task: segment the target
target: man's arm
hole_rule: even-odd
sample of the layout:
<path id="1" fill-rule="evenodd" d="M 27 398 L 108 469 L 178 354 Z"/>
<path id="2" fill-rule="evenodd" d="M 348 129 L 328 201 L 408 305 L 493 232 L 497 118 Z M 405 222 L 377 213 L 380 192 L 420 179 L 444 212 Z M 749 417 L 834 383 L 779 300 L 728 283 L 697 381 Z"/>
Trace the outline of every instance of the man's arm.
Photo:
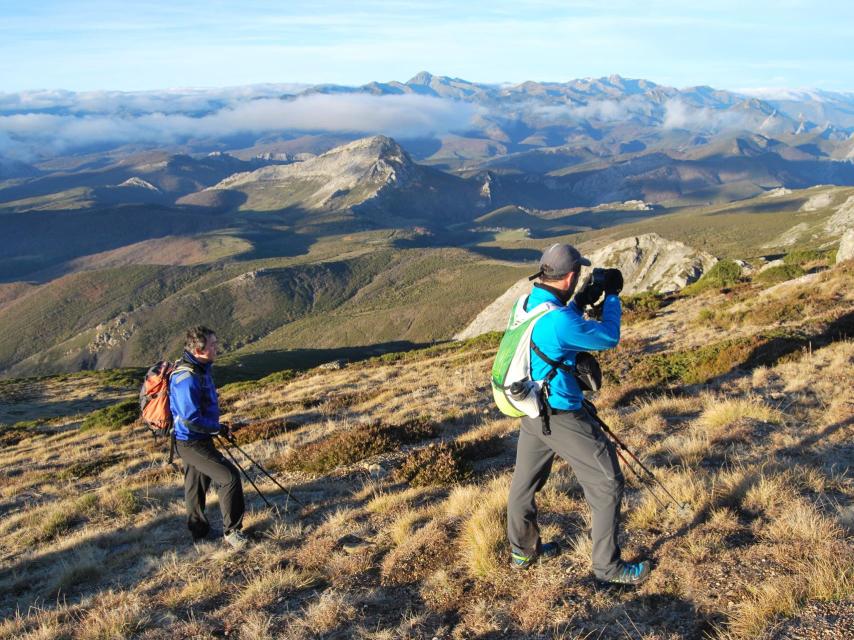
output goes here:
<path id="1" fill-rule="evenodd" d="M 561 347 L 568 350 L 585 351 L 597 351 L 612 348 L 618 344 L 620 339 L 621 303 L 618 294 L 608 294 L 604 301 L 601 321 L 584 319 L 581 311 L 574 301 L 570 303 L 571 312 L 564 314 L 567 319 L 566 325 L 557 334 Z"/>
<path id="2" fill-rule="evenodd" d="M 175 384 L 169 401 L 174 403 L 177 415 L 188 428 L 192 431 L 204 433 L 217 433 L 220 429 L 218 422 L 210 420 L 201 413 L 202 399 L 202 385 L 197 375 L 189 375 Z"/>

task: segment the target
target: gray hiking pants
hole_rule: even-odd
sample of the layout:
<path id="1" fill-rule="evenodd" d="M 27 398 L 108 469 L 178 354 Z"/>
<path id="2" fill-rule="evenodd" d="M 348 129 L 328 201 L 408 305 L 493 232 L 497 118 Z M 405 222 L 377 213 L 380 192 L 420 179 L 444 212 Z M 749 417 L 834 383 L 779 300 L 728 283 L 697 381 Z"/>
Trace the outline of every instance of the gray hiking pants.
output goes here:
<path id="1" fill-rule="evenodd" d="M 508 506 L 508 538 L 513 551 L 529 556 L 536 554 L 540 545 L 535 495 L 544 485 L 549 476 L 555 454 L 564 459 L 571 467 L 584 493 L 592 514 L 592 566 L 597 579 L 608 580 L 615 576 L 619 568 L 620 552 L 617 539 L 624 479 L 617 460 L 615 447 L 584 409 L 574 412 L 552 415 L 550 419 L 551 435 L 543 435 L 541 419 L 522 418 L 515 467 L 510 490 Z"/>
<path id="2" fill-rule="evenodd" d="M 195 539 L 206 536 L 210 528 L 205 512 L 206 494 L 212 480 L 217 491 L 225 535 L 242 528 L 242 522 L 245 509 L 244 498 L 239 470 L 217 450 L 210 439 L 191 441 L 176 441 L 176 449 L 185 466 L 184 483 L 188 527 Z"/>

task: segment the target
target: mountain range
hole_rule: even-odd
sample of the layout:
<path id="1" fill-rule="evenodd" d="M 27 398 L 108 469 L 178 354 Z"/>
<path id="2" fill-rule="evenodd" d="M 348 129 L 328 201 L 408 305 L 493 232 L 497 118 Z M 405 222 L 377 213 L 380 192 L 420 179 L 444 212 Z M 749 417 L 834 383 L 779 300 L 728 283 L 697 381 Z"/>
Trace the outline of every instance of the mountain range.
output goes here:
<path id="1" fill-rule="evenodd" d="M 43 139 L 43 149 L 32 152 L 33 134 L 11 133 L 0 144 L 0 335 L 0 376 L 141 364 L 179 348 L 181 327 L 199 320 L 217 324 L 228 352 L 248 368 L 284 356 L 298 364 L 331 358 L 343 348 L 371 351 L 450 338 L 527 271 L 544 243 L 558 240 L 601 243 L 653 233 L 720 257 L 772 259 L 782 250 L 830 248 L 850 222 L 846 203 L 854 180 L 854 98 L 845 94 L 816 93 L 755 97 L 703 87 L 680 89 L 620 77 L 498 86 L 420 73 L 407 82 L 373 83 L 359 87 L 321 85 L 278 93 L 270 86 L 192 105 L 177 97 L 136 95 L 28 97 L 13 104 L 0 98 L 0 127 L 33 116 L 54 127 L 63 148 Z M 325 125 L 310 129 L 248 122 L 238 133 L 231 124 L 238 114 L 292 115 L 308 104 Z M 68 141 L 61 123 L 114 124 L 116 117 L 129 132 L 121 141 Z M 384 117 L 421 125 L 389 126 L 401 135 L 365 135 L 342 107 L 353 107 L 365 128 L 377 127 Z M 161 111 L 147 141 L 132 137 L 152 101 Z M 333 103 L 343 122 L 320 118 Z M 832 234 L 822 225 L 836 217 Z M 447 126 L 428 133 L 440 119 Z"/>

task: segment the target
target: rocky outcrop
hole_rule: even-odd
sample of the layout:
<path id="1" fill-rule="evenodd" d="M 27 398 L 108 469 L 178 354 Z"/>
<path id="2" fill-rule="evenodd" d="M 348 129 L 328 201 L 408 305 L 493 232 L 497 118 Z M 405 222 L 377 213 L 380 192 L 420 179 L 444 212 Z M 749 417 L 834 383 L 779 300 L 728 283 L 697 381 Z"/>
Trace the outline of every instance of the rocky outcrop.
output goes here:
<path id="1" fill-rule="evenodd" d="M 590 258 L 594 266 L 620 268 L 624 275 L 625 285 L 623 293 L 628 295 L 645 291 L 673 292 L 696 280 L 718 260 L 714 256 L 696 250 L 682 243 L 667 240 L 654 233 L 619 240 L 589 254 L 582 252 Z M 514 303 L 519 297 L 530 290 L 531 283 L 524 277 L 483 310 L 465 329 L 456 335 L 454 339 L 466 339 L 491 331 L 504 331 Z M 581 275 L 583 279 L 589 270 L 585 268 Z M 536 265 L 532 265 L 532 271 L 536 269 Z"/>
<path id="2" fill-rule="evenodd" d="M 829 192 L 822 192 L 811 196 L 800 208 L 800 211 L 807 212 L 816 211 L 828 207 L 832 202 L 832 194 Z"/>
<path id="3" fill-rule="evenodd" d="M 149 182 L 141 178 L 134 176 L 119 184 L 118 187 L 123 188 L 137 188 L 144 189 L 160 193 L 158 188 Z"/>
<path id="4" fill-rule="evenodd" d="M 716 258 L 706 253 L 694 249 L 682 243 L 665 239 L 654 233 L 627 238 L 612 243 L 588 255 L 594 267 L 616 267 L 622 271 L 625 283 L 623 294 L 631 294 L 646 291 L 656 291 L 667 293 L 678 290 L 700 278 L 704 272 L 717 262 Z M 586 276 L 587 268 L 582 273 L 582 279 Z"/>
<path id="5" fill-rule="evenodd" d="M 825 231 L 830 235 L 843 234 L 848 230 L 854 228 L 854 195 L 848 197 L 846 201 L 838 207 L 835 212 L 825 223 Z"/>
<path id="6" fill-rule="evenodd" d="M 836 262 L 842 262 L 842 261 L 854 259 L 854 229 L 848 229 L 841 238 L 836 257 Z"/>

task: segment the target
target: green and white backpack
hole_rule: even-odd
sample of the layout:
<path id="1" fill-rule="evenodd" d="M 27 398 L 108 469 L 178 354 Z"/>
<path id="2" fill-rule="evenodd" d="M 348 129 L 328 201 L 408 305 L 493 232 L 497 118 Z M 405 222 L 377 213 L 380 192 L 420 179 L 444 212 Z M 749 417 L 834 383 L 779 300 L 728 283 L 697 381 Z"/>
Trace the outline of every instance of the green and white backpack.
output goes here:
<path id="1" fill-rule="evenodd" d="M 500 343 L 492 369 L 492 388 L 495 401 L 501 413 L 513 417 L 521 417 L 526 415 L 533 418 L 541 415 L 544 408 L 542 394 L 543 380 L 532 380 L 531 369 L 531 337 L 536 322 L 551 310 L 560 308 L 556 303 L 545 302 L 528 311 L 524 310 L 529 296 L 525 295 L 518 299 L 514 307 L 507 327 Z"/>

